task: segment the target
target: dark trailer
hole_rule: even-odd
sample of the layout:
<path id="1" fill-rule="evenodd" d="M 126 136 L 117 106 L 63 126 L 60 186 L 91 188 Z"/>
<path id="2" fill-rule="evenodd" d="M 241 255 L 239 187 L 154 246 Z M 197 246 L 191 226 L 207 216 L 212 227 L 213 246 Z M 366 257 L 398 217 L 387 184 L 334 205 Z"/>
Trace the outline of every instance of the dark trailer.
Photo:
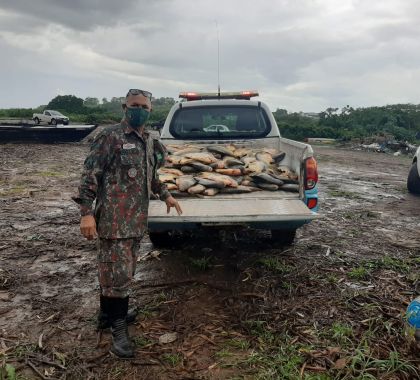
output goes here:
<path id="1" fill-rule="evenodd" d="M 28 124 L 29 125 L 0 125 L 0 142 L 28 142 L 51 143 L 73 142 L 77 142 L 88 136 L 91 132 L 97 128 L 97 125 L 67 125 L 45 126 L 36 126 Z"/>

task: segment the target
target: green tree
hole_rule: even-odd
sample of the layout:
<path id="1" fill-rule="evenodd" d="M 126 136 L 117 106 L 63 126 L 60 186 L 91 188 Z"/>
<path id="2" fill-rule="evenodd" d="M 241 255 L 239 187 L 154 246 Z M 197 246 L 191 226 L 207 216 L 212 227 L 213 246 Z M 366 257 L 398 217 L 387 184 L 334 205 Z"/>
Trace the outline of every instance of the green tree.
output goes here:
<path id="1" fill-rule="evenodd" d="M 88 97 L 84 100 L 83 105 L 86 107 L 98 107 L 99 105 L 100 104 L 98 99 L 94 97 Z"/>
<path id="2" fill-rule="evenodd" d="M 52 99 L 47 106 L 47 109 L 57 110 L 70 113 L 83 113 L 84 109 L 83 104 L 83 99 L 77 97 L 73 95 L 59 95 Z"/>

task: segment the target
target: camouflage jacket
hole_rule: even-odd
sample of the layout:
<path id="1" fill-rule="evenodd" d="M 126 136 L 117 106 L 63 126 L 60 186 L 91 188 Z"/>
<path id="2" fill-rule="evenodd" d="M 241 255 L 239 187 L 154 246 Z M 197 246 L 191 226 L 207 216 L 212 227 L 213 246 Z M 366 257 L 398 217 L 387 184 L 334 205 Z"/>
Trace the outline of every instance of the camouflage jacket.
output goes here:
<path id="1" fill-rule="evenodd" d="M 120 124 L 107 128 L 98 135 L 92 143 L 90 152 L 85 161 L 78 196 L 73 198 L 80 206 L 82 216 L 90 214 L 95 215 L 99 237 L 110 239 L 141 237 L 147 225 L 148 207 L 151 194 L 158 194 L 163 201 L 170 195 L 165 185 L 159 182 L 156 171 L 164 163 L 166 151 L 162 144 L 147 132 L 142 135 L 133 129 L 123 120 Z M 95 210 L 91 209 L 96 198 Z"/>

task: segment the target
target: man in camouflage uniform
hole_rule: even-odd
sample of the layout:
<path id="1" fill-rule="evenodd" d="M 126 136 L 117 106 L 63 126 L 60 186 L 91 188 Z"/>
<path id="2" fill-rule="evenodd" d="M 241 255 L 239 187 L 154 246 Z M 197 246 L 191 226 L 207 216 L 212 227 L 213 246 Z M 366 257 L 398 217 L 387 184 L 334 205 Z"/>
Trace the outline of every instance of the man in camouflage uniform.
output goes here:
<path id="1" fill-rule="evenodd" d="M 127 320 L 134 320 L 135 315 L 128 315 L 128 307 L 130 284 L 133 278 L 142 237 L 147 226 L 149 199 L 151 194 L 157 195 L 166 202 L 168 214 L 171 207 L 175 207 L 179 215 L 182 213 L 180 206 L 167 190 L 165 185 L 159 182 L 156 171 L 165 161 L 165 149 L 161 143 L 147 132 L 144 127 L 151 110 L 151 93 L 140 90 L 130 90 L 123 105 L 124 117 L 120 124 L 106 128 L 93 140 L 90 152 L 85 161 L 78 197 L 73 198 L 80 205 L 81 217 L 80 229 L 83 236 L 90 240 L 98 237 L 98 258 L 99 282 L 101 290 L 98 326 L 103 328 L 111 326 L 112 338 L 111 352 L 120 357 L 132 357 L 134 353 L 133 347 L 128 335 Z M 95 209 L 92 204 L 96 200 Z"/>

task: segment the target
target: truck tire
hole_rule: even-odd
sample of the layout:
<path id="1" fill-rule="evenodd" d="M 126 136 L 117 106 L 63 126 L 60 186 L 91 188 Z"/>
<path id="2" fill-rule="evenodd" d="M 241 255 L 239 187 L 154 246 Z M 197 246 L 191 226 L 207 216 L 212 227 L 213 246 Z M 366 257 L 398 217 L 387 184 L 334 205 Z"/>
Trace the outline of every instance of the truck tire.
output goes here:
<path id="1" fill-rule="evenodd" d="M 172 237 L 171 231 L 149 231 L 149 238 L 153 245 L 157 248 L 168 248 L 172 246 L 174 242 L 173 235 Z"/>
<path id="2" fill-rule="evenodd" d="M 39 125 L 40 123 L 40 121 L 38 117 L 34 118 L 34 121 L 35 125 Z"/>
<path id="3" fill-rule="evenodd" d="M 296 229 L 291 229 L 293 230 L 271 230 L 271 240 L 274 244 L 282 246 L 288 246 L 293 244 L 295 237 L 296 233 Z"/>
<path id="4" fill-rule="evenodd" d="M 415 194 L 420 194 L 420 179 L 419 174 L 417 168 L 417 162 L 413 163 L 410 169 L 407 180 L 407 188 L 410 193 Z"/>
<path id="5" fill-rule="evenodd" d="M 51 119 L 51 122 L 49 122 L 53 125 L 57 125 L 57 123 L 56 119 Z"/>

